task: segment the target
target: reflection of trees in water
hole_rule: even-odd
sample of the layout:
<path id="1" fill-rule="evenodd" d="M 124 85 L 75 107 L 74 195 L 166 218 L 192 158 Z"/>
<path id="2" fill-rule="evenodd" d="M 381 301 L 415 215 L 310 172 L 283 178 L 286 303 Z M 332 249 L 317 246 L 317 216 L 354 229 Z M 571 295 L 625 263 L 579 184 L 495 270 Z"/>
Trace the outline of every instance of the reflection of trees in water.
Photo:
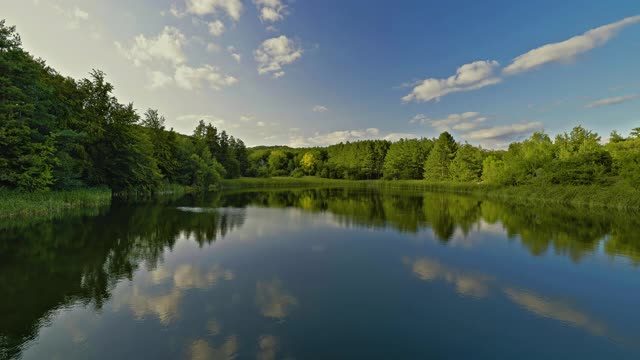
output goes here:
<path id="1" fill-rule="evenodd" d="M 604 251 L 610 255 L 621 255 L 640 265 L 640 218 L 633 214 L 555 207 L 516 206 L 450 194 L 389 192 L 370 189 L 307 189 L 290 191 L 240 192 L 201 198 L 184 198 L 170 205 L 153 203 L 133 205 L 113 204 L 109 211 L 38 224 L 14 225 L 3 228 L 0 244 L 0 287 L 3 291 L 0 304 L 0 358 L 17 356 L 18 346 L 34 336 L 51 311 L 77 301 L 102 307 L 116 282 L 123 278 L 131 279 L 139 264 L 144 263 L 153 270 L 160 261 L 165 250 L 173 248 L 178 238 L 192 239 L 203 247 L 244 224 L 246 206 L 293 207 L 310 212 L 329 212 L 343 225 L 379 228 L 391 227 L 399 231 L 413 233 L 430 228 L 438 239 L 448 242 L 457 231 L 466 236 L 475 228 L 487 224 L 499 224 L 510 237 L 516 237 L 532 255 L 542 255 L 550 250 L 578 261 L 595 251 L 604 240 Z M 263 299 L 284 301 L 262 301 L 268 314 L 279 314 L 274 309 L 290 310 L 297 303 L 286 293 L 273 292 L 266 283 L 260 288 Z M 463 289 L 476 289 L 468 277 L 435 267 Z M 227 274 L 214 272 L 184 284 L 195 287 L 214 281 Z M 415 271 L 425 276 L 434 268 L 432 264 L 421 262 L 414 265 Z M 187 274 L 189 269 L 185 267 L 179 274 Z M 149 311 L 140 305 L 141 312 Z"/>
<path id="2" fill-rule="evenodd" d="M 289 191 L 252 192 L 235 193 L 229 196 L 237 206 L 295 207 L 312 212 L 331 212 L 342 225 L 381 228 L 389 226 L 403 232 L 416 232 L 429 227 L 439 240 L 449 241 L 458 229 L 465 237 L 476 227 L 480 227 L 482 221 L 489 224 L 500 224 L 509 237 L 518 237 L 531 254 L 536 256 L 546 254 L 551 248 L 556 254 L 570 257 L 574 261 L 579 261 L 586 256 L 595 252 L 601 241 L 605 240 L 605 252 L 610 255 L 620 255 L 630 258 L 634 264 L 640 264 L 640 237 L 637 230 L 640 226 L 640 218 L 634 214 L 624 212 L 556 207 L 519 206 L 490 201 L 479 200 L 473 197 L 439 193 L 403 193 L 383 191 L 372 189 L 305 189 Z"/>
<path id="3" fill-rule="evenodd" d="M 114 203 L 109 211 L 94 217 L 81 216 L 39 224 L 35 226 L 16 226 L 4 229 L 0 249 L 0 288 L 4 289 L 0 303 L 0 358 L 9 358 L 18 355 L 20 344 L 34 337 L 40 325 L 44 323 L 51 311 L 74 302 L 91 303 L 100 309 L 110 296 L 110 292 L 117 281 L 124 278 L 131 279 L 139 264 L 144 263 L 150 268 L 155 268 L 167 248 L 172 249 L 178 239 L 185 237 L 196 240 L 200 245 L 210 243 L 244 223 L 245 215 L 242 209 L 199 212 L 180 211 L 174 206 L 151 204 L 132 206 Z M 218 205 L 209 201 L 208 206 L 213 207 Z"/>

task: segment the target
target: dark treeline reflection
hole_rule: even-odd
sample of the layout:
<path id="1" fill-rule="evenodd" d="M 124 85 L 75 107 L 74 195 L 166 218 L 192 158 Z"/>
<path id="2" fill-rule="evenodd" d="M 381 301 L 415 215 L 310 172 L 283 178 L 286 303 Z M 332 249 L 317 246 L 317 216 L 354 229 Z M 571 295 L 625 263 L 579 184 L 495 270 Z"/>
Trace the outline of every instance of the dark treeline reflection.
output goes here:
<path id="1" fill-rule="evenodd" d="M 473 230 L 489 227 L 503 231 L 511 238 L 518 239 L 535 257 L 552 250 L 557 254 L 568 256 L 576 262 L 595 251 L 603 241 L 606 254 L 627 257 L 636 265 L 640 265 L 640 217 L 635 213 L 561 207 L 541 207 L 512 205 L 479 199 L 467 196 L 438 193 L 397 193 L 386 191 L 354 189 L 310 189 L 306 190 L 262 192 L 243 192 L 226 195 L 226 202 L 233 206 L 293 207 L 315 212 L 331 212 L 341 224 L 349 226 L 390 227 L 403 232 L 417 232 L 422 229 L 431 229 L 436 237 L 443 242 L 451 240 L 458 229 L 466 238 Z"/>
<path id="2" fill-rule="evenodd" d="M 117 281 L 126 278 L 130 279 L 141 265 L 153 270 L 162 259 L 164 251 L 173 247 L 179 238 L 188 238 L 202 245 L 213 242 L 244 223 L 245 218 L 243 210 L 214 210 L 219 204 L 219 198 L 207 199 L 209 207 L 204 210 L 192 206 L 205 204 L 204 199 L 183 199 L 181 206 L 153 203 L 136 205 L 116 203 L 96 216 L 77 216 L 47 223 L 21 225 L 17 223 L 3 229 L 0 241 L 0 320 L 0 358 L 12 358 L 20 352 L 20 345 L 37 335 L 38 328 L 45 323 L 53 310 L 75 303 L 90 304 L 100 309 L 110 297 L 110 292 Z"/>

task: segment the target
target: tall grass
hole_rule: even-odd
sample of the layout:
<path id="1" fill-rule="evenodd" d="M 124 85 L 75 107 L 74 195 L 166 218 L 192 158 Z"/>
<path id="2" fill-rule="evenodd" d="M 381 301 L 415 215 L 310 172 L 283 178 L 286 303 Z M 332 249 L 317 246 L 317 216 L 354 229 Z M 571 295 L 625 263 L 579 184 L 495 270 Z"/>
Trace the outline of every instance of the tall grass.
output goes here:
<path id="1" fill-rule="evenodd" d="M 111 201 L 112 195 L 110 190 L 105 188 L 72 190 L 68 191 L 29 193 L 21 192 L 0 188 L 0 219 L 5 219 L 23 217 L 53 218 L 71 209 L 86 208 L 93 208 L 108 205 Z"/>
<path id="2" fill-rule="evenodd" d="M 567 205 L 580 207 L 614 208 L 624 210 L 640 210 L 640 191 L 623 182 L 616 183 L 608 186 L 591 185 L 587 186 L 557 185 L 530 185 L 502 187 L 483 184 L 467 183 L 451 183 L 447 182 L 433 183 L 422 180 L 400 180 L 396 181 L 374 180 L 341 180 L 312 177 L 302 178 L 243 178 L 223 181 L 222 186 L 226 189 L 271 189 L 317 187 L 348 187 L 386 189 L 406 191 L 420 191 L 445 192 L 467 194 L 511 203 L 545 205 Z"/>

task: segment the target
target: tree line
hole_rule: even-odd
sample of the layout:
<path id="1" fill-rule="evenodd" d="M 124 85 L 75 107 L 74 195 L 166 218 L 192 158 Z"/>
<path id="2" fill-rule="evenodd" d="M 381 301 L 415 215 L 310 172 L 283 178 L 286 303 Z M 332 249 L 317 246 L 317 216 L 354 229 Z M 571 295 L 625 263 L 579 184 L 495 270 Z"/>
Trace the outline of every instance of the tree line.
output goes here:
<path id="1" fill-rule="evenodd" d="M 123 104 L 113 96 L 114 87 L 106 81 L 104 73 L 95 69 L 87 79 L 77 80 L 62 76 L 40 59 L 36 59 L 23 49 L 20 36 L 2 20 L 0 24 L 0 187 L 27 191 L 58 190 L 85 187 L 107 186 L 116 192 L 154 192 L 164 184 L 178 184 L 207 189 L 220 179 L 237 177 L 246 171 L 248 160 L 247 149 L 242 141 L 201 121 L 190 137 L 165 128 L 165 119 L 156 110 L 150 109 L 140 117 L 131 103 Z"/>
<path id="2" fill-rule="evenodd" d="M 284 147 L 262 147 L 249 150 L 248 176 L 291 176 L 298 177 L 308 175 L 336 179 L 348 179 L 425 180 L 435 182 L 482 183 L 506 186 L 531 184 L 604 185 L 622 181 L 640 189 L 640 127 L 632 130 L 630 136 L 625 138 L 614 131 L 605 145 L 598 134 L 578 125 L 569 133 L 557 135 L 554 140 L 543 132 L 537 132 L 522 142 L 511 143 L 507 150 L 489 150 L 456 141 L 450 133 L 444 132 L 436 139 L 402 139 L 393 143 L 381 140 L 370 140 L 334 145 L 324 148 L 310 148 L 296 149 Z"/>
<path id="3" fill-rule="evenodd" d="M 124 104 L 113 96 L 114 86 L 107 82 L 103 72 L 94 70 L 87 79 L 77 80 L 63 76 L 22 49 L 22 43 L 14 28 L 0 21 L 0 187 L 25 191 L 60 190 L 82 187 L 106 186 L 117 192 L 155 192 L 166 184 L 178 184 L 207 190 L 222 178 L 286 176 L 315 176 L 334 179 L 378 179 L 397 180 L 420 179 L 435 182 L 479 182 L 498 185 L 555 184 L 587 185 L 612 183 L 621 180 L 640 189 L 640 128 L 635 128 L 627 138 L 614 131 L 605 145 L 599 135 L 580 126 L 553 139 L 542 131 L 523 141 L 510 144 L 507 150 L 489 150 L 456 141 L 447 131 L 432 139 L 405 139 L 395 142 L 376 140 L 341 143 L 333 146 L 295 149 L 287 147 L 259 147 L 248 149 L 242 141 L 201 121 L 189 137 L 165 128 L 165 118 L 151 108 L 140 117 L 132 103 Z"/>

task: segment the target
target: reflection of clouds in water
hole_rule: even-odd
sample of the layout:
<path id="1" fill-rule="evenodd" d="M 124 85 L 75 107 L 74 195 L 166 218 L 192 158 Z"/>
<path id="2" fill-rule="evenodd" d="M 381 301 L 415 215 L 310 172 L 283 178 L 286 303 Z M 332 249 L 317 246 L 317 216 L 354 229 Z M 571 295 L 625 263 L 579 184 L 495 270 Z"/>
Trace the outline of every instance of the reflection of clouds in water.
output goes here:
<path id="1" fill-rule="evenodd" d="M 278 347 L 278 340 L 275 336 L 269 335 L 262 335 L 258 340 L 258 347 L 257 360 L 275 360 L 277 355 Z"/>
<path id="2" fill-rule="evenodd" d="M 258 282 L 256 286 L 256 303 L 259 308 L 261 313 L 266 317 L 281 319 L 285 318 L 293 308 L 298 305 L 298 300 L 292 295 L 283 289 L 281 281 L 278 279 L 274 279 L 269 282 Z"/>
<path id="3" fill-rule="evenodd" d="M 237 338 L 234 336 L 229 336 L 220 347 L 212 347 L 209 343 L 202 339 L 194 341 L 189 348 L 189 352 L 191 360 L 228 360 L 237 358 L 238 344 Z"/>
<path id="4" fill-rule="evenodd" d="M 117 311 L 121 306 L 128 306 L 138 320 L 148 315 L 155 315 L 164 325 L 168 324 L 178 316 L 179 304 L 185 290 L 196 288 L 201 289 L 206 289 L 215 285 L 222 280 L 229 281 L 234 279 L 234 273 L 230 270 L 226 270 L 215 264 L 208 270 L 197 268 L 189 264 L 178 265 L 173 272 L 162 265 L 149 273 L 149 286 L 142 287 L 137 285 L 130 287 L 123 287 L 121 291 L 114 291 L 114 305 Z M 168 293 L 159 295 L 150 293 L 153 286 L 166 283 L 170 278 L 174 286 Z"/>
<path id="5" fill-rule="evenodd" d="M 517 304 L 526 310 L 542 317 L 563 322 L 586 330 L 594 335 L 609 336 L 606 326 L 589 315 L 574 309 L 567 303 L 546 298 L 529 291 L 506 287 L 495 289 L 503 292 L 509 300 Z M 478 298 L 486 298 L 489 294 L 491 287 L 496 285 L 492 277 L 465 272 L 443 265 L 437 261 L 425 258 L 418 258 L 414 260 L 409 257 L 403 257 L 402 262 L 410 268 L 415 276 L 426 281 L 442 280 L 455 285 L 457 292 L 462 295 Z"/>
<path id="6" fill-rule="evenodd" d="M 456 286 L 456 290 L 460 295 L 482 298 L 488 296 L 489 291 L 488 282 L 492 279 L 486 276 L 471 274 L 447 267 L 441 264 L 437 261 L 424 258 L 419 258 L 415 260 L 405 256 L 402 260 L 405 265 L 409 266 L 415 275 L 422 280 L 428 281 L 443 280 Z"/>
<path id="7" fill-rule="evenodd" d="M 158 266 L 157 268 L 149 272 L 151 279 L 152 284 L 161 284 L 167 279 L 171 277 L 171 272 L 164 266 Z"/>
<path id="8" fill-rule="evenodd" d="M 157 296 L 146 294 L 144 290 L 137 286 L 133 286 L 130 294 L 125 294 L 121 297 L 114 300 L 115 309 L 119 309 L 122 305 L 128 305 L 136 318 L 141 319 L 147 315 L 155 315 L 164 324 L 168 324 L 177 317 L 178 305 L 182 295 L 180 289 L 174 288 L 169 294 Z"/>
<path id="9" fill-rule="evenodd" d="M 174 273 L 173 278 L 175 286 L 182 289 L 196 288 L 203 289 L 216 285 L 219 280 L 231 280 L 234 278 L 234 274 L 229 270 L 221 269 L 218 265 L 214 265 L 213 268 L 206 272 L 198 269 L 190 265 L 187 264 L 178 266 Z"/>
<path id="10" fill-rule="evenodd" d="M 571 308 L 568 304 L 558 301 L 547 299 L 541 296 L 528 291 L 518 290 L 511 288 L 505 288 L 504 292 L 510 300 L 521 306 L 527 310 L 540 316 L 564 322 L 574 326 L 583 328 L 595 335 L 605 335 L 606 331 L 606 326 L 593 319 L 588 315 Z"/>
<path id="11" fill-rule="evenodd" d="M 216 336 L 220 334 L 221 332 L 221 326 L 216 319 L 212 319 L 208 321 L 207 326 L 208 334 L 212 336 Z"/>

